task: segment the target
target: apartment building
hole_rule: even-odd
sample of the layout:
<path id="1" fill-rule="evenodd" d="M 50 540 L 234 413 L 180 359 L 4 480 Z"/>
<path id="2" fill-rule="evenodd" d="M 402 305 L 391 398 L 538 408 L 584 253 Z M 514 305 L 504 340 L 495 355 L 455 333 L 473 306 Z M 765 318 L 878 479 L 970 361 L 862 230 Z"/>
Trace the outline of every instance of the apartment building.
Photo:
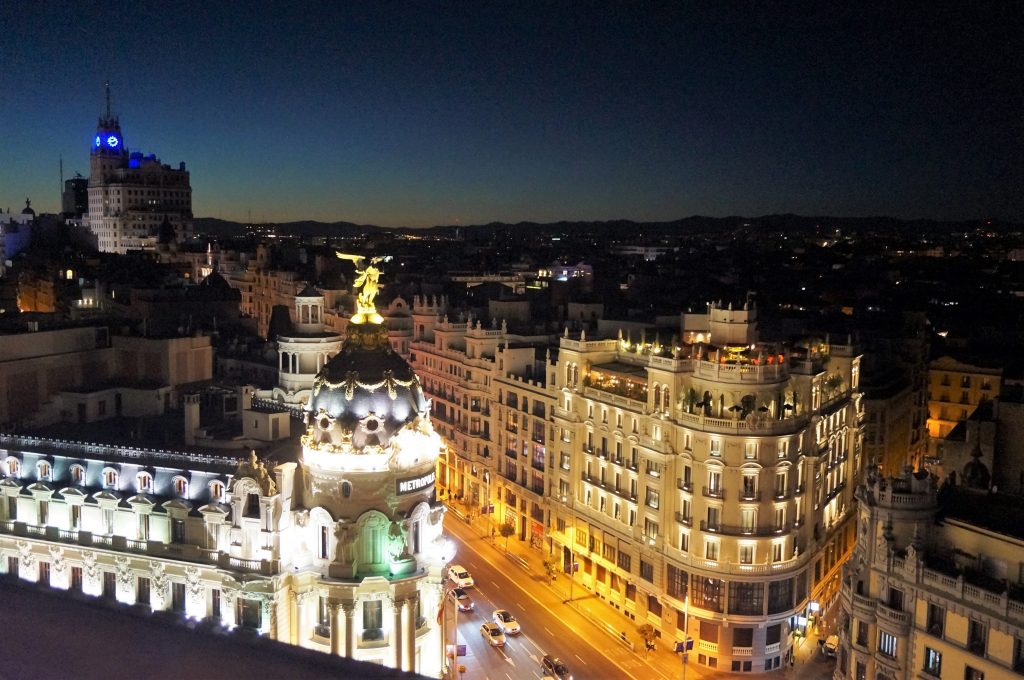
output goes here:
<path id="1" fill-rule="evenodd" d="M 434 401 L 433 420 L 449 446 L 439 465 L 439 482 L 450 494 L 501 523 L 512 522 L 518 536 L 563 565 L 583 585 L 640 623 L 651 623 L 661 637 L 696 639 L 696 662 L 710 668 L 748 672 L 781 669 L 808 616 L 838 598 L 839 566 L 854 544 L 852 484 L 862 463 L 858 354 L 851 345 L 819 344 L 795 347 L 758 340 L 756 309 L 711 305 L 699 329 L 681 329 L 679 337 L 701 338 L 699 343 L 672 346 L 658 342 L 564 336 L 555 340 L 512 336 L 505 328 L 484 328 L 477 322 L 450 323 L 442 310 L 413 307 L 414 333 L 410 358 Z"/>

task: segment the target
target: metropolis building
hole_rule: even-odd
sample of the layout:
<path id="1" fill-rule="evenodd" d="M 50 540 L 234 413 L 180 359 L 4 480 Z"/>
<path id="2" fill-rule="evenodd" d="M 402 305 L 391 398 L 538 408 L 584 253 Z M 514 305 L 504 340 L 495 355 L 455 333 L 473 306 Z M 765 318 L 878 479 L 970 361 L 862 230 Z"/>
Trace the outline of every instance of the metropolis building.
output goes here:
<path id="1" fill-rule="evenodd" d="M 99 118 L 90 154 L 90 174 L 88 184 L 88 211 L 84 219 L 95 238 L 100 252 L 124 253 L 130 250 L 154 250 L 161 237 L 181 243 L 192 235 L 192 194 L 189 174 L 183 162 L 176 169 L 164 164 L 154 155 L 145 155 L 141 152 L 128 152 L 118 118 L 111 113 L 108 86 L 106 114 Z"/>
<path id="2" fill-rule="evenodd" d="M 860 356 L 853 346 L 816 340 L 794 345 L 759 340 L 756 309 L 711 304 L 704 315 L 683 314 L 673 342 L 619 335 L 611 338 L 561 337 L 557 344 L 468 321 L 453 323 L 441 311 L 415 304 L 411 358 L 434 401 L 434 422 L 450 444 L 439 464 L 439 483 L 470 512 L 484 512 L 493 523 L 512 523 L 518 536 L 568 571 L 575 565 L 574 580 L 640 625 L 651 624 L 664 642 L 695 640 L 690 660 L 708 668 L 742 673 L 781 670 L 811 618 L 838 601 L 840 566 L 854 545 L 854 485 L 861 462 Z"/>
<path id="3" fill-rule="evenodd" d="M 316 373 L 305 415 L 306 428 L 295 460 L 268 467 L 255 453 L 243 460 L 197 451 L 181 452 L 14 435 L 0 436 L 0 570 L 25 580 L 232 628 L 242 627 L 291 644 L 436 677 L 442 675 L 443 635 L 435 620 L 443 599 L 443 568 L 452 555 L 441 531 L 445 508 L 437 502 L 433 480 L 441 440 L 433 430 L 418 377 L 389 344 L 379 316 L 365 313 L 351 322 L 342 348 Z M 372 313 L 372 294 L 361 298 Z"/>

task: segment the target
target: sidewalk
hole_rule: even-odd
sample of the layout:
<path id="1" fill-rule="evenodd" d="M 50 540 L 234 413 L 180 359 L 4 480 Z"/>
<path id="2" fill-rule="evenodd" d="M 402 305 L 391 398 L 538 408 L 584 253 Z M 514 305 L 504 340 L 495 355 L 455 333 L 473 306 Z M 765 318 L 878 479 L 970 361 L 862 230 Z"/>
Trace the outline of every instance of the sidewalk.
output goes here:
<path id="1" fill-rule="evenodd" d="M 620 611 L 590 590 L 577 578 L 572 587 L 573 601 L 565 605 L 574 607 L 592 623 L 596 634 L 593 643 L 600 645 L 603 637 L 609 643 L 625 647 L 613 633 L 613 630 L 633 644 L 633 656 L 640 666 L 646 666 L 661 678 L 683 678 L 683 665 L 679 654 L 672 651 L 673 640 L 657 639 L 655 651 L 645 652 L 643 640 L 638 631 L 639 623 L 628 618 Z M 831 676 L 831 672 L 826 673 L 827 662 L 821 655 L 817 642 L 819 635 L 823 639 L 836 629 L 833 620 L 837 612 L 834 607 L 820 629 L 808 629 L 807 638 L 797 639 L 794 645 L 794 666 L 788 670 L 768 672 L 733 673 L 730 669 L 712 669 L 696 663 L 696 651 L 690 652 L 685 674 L 686 680 L 715 680 L 722 678 L 743 677 L 758 680 L 776 680 L 782 678 L 814 680 Z M 465 505 L 454 503 L 448 506 L 453 519 L 466 522 L 473 531 L 475 541 L 490 545 L 497 553 L 510 555 L 511 561 L 537 581 L 544 584 L 564 601 L 569 599 L 570 584 L 569 575 L 560 571 L 554 582 L 549 579 L 544 564 L 545 559 L 561 559 L 559 555 L 548 555 L 548 551 L 531 548 L 529 542 L 511 536 L 507 541 L 499 535 L 490 536 L 486 518 L 475 514 L 468 522 Z"/>

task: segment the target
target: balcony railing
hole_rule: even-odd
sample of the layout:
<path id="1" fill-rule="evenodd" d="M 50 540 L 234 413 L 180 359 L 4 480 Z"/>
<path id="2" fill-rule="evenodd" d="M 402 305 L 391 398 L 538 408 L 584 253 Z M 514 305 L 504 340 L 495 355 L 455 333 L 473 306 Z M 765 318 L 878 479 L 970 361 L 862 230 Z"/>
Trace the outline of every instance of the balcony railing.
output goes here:
<path id="1" fill-rule="evenodd" d="M 759 502 L 761 499 L 761 495 L 760 491 L 741 490 L 739 493 L 739 500 L 743 501 L 754 502 Z"/>
<path id="2" fill-rule="evenodd" d="M 725 496 L 724 490 L 720 487 L 703 487 L 702 492 L 703 496 L 717 499 L 724 500 Z"/>
<path id="3" fill-rule="evenodd" d="M 733 536 L 770 537 L 784 534 L 789 531 L 791 527 L 787 524 L 780 527 L 749 527 L 738 525 L 725 524 L 720 522 L 710 523 L 706 521 L 702 521 L 700 525 L 701 531 Z"/>
<path id="4" fill-rule="evenodd" d="M 688 492 L 692 493 L 693 489 L 692 481 L 686 481 L 677 478 L 677 487 L 679 490 Z"/>
<path id="5" fill-rule="evenodd" d="M 675 512 L 675 517 L 676 521 L 686 526 L 692 526 L 692 516 L 686 516 L 679 512 Z"/>

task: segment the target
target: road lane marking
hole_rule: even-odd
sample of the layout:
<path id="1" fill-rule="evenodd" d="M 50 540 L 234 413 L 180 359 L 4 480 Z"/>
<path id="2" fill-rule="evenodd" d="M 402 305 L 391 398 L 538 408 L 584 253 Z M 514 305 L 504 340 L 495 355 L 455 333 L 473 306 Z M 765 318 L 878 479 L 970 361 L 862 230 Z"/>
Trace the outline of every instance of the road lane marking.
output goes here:
<path id="1" fill-rule="evenodd" d="M 586 663 L 579 655 L 575 654 L 574 655 L 579 661 L 585 665 L 587 665 Z"/>
<path id="2" fill-rule="evenodd" d="M 492 585 L 497 589 L 500 589 L 500 587 L 495 581 L 491 580 Z"/>

